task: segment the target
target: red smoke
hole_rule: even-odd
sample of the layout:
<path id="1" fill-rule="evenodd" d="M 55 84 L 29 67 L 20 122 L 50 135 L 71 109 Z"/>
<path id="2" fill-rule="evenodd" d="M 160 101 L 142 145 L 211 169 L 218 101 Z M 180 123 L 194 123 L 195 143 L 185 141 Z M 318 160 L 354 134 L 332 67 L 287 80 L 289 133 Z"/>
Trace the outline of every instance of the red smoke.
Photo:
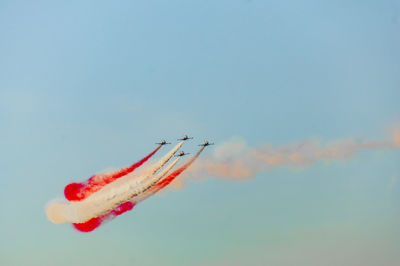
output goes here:
<path id="1" fill-rule="evenodd" d="M 113 218 L 133 209 L 133 207 L 137 204 L 129 201 L 124 203 L 123 203 L 113 210 L 106 214 L 98 217 L 95 217 L 83 223 L 73 223 L 74 228 L 81 232 L 90 232 L 98 227 L 105 221 Z M 169 175 L 164 179 L 159 182 L 150 190 L 152 195 L 156 193 L 168 185 L 185 170 L 193 163 L 204 149 L 206 147 L 202 147 L 193 158 L 181 167 L 176 170 Z"/>
<path id="2" fill-rule="evenodd" d="M 146 162 L 149 159 L 160 149 L 162 145 L 161 145 L 155 149 L 155 150 L 145 157 L 136 163 L 126 168 L 120 170 L 111 174 L 98 175 L 94 175 L 84 182 L 80 183 L 72 183 L 67 185 L 64 190 L 64 194 L 66 199 L 70 201 L 80 201 L 86 198 L 93 193 L 99 190 L 106 185 L 112 182 L 121 177 L 133 172 L 136 169 Z"/>
<path id="3" fill-rule="evenodd" d="M 74 228 L 81 232 L 90 232 L 97 228 L 98 227 L 105 221 L 113 218 L 133 209 L 133 208 L 136 204 L 129 201 L 119 205 L 118 207 L 106 214 L 98 217 L 95 217 L 83 223 L 73 223 Z"/>

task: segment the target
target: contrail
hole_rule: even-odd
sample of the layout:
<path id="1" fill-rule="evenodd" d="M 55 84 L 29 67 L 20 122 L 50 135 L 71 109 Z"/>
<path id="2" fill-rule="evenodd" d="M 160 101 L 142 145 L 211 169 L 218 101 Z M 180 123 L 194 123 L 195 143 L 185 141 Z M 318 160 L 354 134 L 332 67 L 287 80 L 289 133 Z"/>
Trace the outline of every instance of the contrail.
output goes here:
<path id="1" fill-rule="evenodd" d="M 84 182 L 80 183 L 71 183 L 66 186 L 64 190 L 64 194 L 66 199 L 70 201 L 80 201 L 86 198 L 106 185 L 124 176 L 133 172 L 151 158 L 162 146 L 160 144 L 157 148 L 145 157 L 136 163 L 135 163 L 128 167 L 124 168 L 112 173 L 102 174 L 98 174 L 94 175 Z"/>
<path id="2" fill-rule="evenodd" d="M 178 161 L 177 159 L 172 163 L 163 171 L 152 178 L 155 173 L 164 166 L 183 144 L 183 142 L 180 142 L 167 154 L 158 161 L 147 175 L 141 178 L 132 179 L 127 175 L 105 186 L 89 197 L 82 201 L 70 202 L 66 202 L 54 201 L 49 204 L 46 210 L 46 213 L 50 221 L 57 224 L 69 222 L 78 223 L 82 223 L 87 221 L 94 217 L 100 216 L 108 212 L 129 199 L 140 193 L 149 186 L 148 184 L 154 182 L 154 178 L 162 178 Z"/>
<path id="3" fill-rule="evenodd" d="M 133 209 L 136 204 L 135 197 L 139 196 L 144 193 L 156 184 L 177 164 L 180 159 L 180 157 L 173 161 L 168 167 L 154 177 L 146 183 L 136 189 L 131 191 L 128 195 L 119 195 L 120 200 L 113 203 L 114 207 L 112 206 L 108 207 L 108 212 L 99 216 L 95 214 L 88 220 L 82 223 L 73 223 L 73 226 L 78 230 L 84 232 L 89 232 L 100 226 L 104 221 L 111 219 L 125 212 Z M 106 208 L 105 206 L 101 206 L 103 212 L 105 212 Z M 95 211 L 91 209 L 92 213 Z M 104 203 L 107 204 L 107 202 Z"/>

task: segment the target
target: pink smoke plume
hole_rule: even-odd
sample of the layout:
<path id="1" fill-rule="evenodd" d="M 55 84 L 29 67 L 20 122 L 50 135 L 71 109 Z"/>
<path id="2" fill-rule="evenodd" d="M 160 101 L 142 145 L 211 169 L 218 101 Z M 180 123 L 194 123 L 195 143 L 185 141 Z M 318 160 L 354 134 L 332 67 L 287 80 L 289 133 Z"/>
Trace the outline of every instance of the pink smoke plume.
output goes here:
<path id="1" fill-rule="evenodd" d="M 191 179 L 198 180 L 208 177 L 214 177 L 229 180 L 240 181 L 255 177 L 259 172 L 266 171 L 276 166 L 289 167 L 306 167 L 320 161 L 324 162 L 335 161 L 345 161 L 351 158 L 356 154 L 365 151 L 400 149 L 400 125 L 390 130 L 391 138 L 386 140 L 370 140 L 366 141 L 346 139 L 333 142 L 323 145 L 315 141 L 306 141 L 296 144 L 276 146 L 265 144 L 254 147 L 249 147 L 243 139 L 233 139 L 218 146 L 215 150 L 213 156 L 206 158 L 201 158 L 178 179 L 171 183 L 171 187 L 178 189 L 182 188 L 186 180 Z"/>

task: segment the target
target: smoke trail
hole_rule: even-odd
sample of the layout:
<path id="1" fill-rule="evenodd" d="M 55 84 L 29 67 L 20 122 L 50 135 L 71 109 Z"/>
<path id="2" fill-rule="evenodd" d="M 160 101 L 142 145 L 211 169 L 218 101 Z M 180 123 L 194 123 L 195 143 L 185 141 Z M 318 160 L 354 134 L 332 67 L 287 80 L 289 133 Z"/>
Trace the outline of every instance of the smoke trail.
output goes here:
<path id="1" fill-rule="evenodd" d="M 202 147 L 196 154 L 193 158 L 181 167 L 176 170 L 156 184 L 156 185 L 149 189 L 150 190 L 146 193 L 141 194 L 134 202 L 137 203 L 146 199 L 152 195 L 156 194 L 156 193 L 167 186 L 173 181 L 184 171 L 191 165 L 192 165 L 194 161 L 198 158 L 201 153 L 205 148 L 206 147 Z"/>
<path id="2" fill-rule="evenodd" d="M 157 180 L 157 182 L 177 163 L 179 158 L 172 163 L 164 170 L 153 178 L 152 177 L 158 170 L 162 168 L 183 144 L 183 142 L 180 142 L 167 154 L 158 161 L 145 178 L 130 179 L 129 176 L 125 176 L 104 187 L 83 201 L 70 202 L 68 203 L 57 201 L 50 202 L 46 210 L 47 215 L 49 220 L 57 224 L 69 222 L 82 223 L 87 221 L 94 217 L 97 217 L 105 214 L 115 208 L 120 204 L 141 193 L 151 184 Z"/>
<path id="3" fill-rule="evenodd" d="M 83 223 L 73 223 L 74 228 L 82 232 L 90 232 L 97 228 L 101 225 L 106 221 L 113 219 L 113 218 L 133 209 L 133 208 L 136 204 L 130 201 L 128 201 L 119 205 L 119 206 L 103 216 L 91 218 L 91 219 Z"/>
<path id="4" fill-rule="evenodd" d="M 82 202 L 75 204 L 75 213 L 78 214 L 74 217 L 72 217 L 71 221 L 77 223 L 81 223 L 86 221 L 94 217 L 100 216 L 112 210 L 122 203 L 128 201 L 142 193 L 146 191 L 152 186 L 156 183 L 168 173 L 174 166 L 178 162 L 180 158 L 178 158 L 162 171 L 149 180 L 148 179 L 137 186 L 131 187 L 127 184 L 125 184 L 122 186 L 112 194 L 108 194 L 107 197 L 99 197 L 99 200 L 95 199 L 94 201 Z"/>
<path id="5" fill-rule="evenodd" d="M 86 198 L 106 185 L 112 182 L 121 177 L 133 172 L 151 158 L 163 145 L 159 145 L 155 150 L 142 159 L 136 163 L 128 167 L 119 170 L 113 173 L 103 174 L 96 174 L 89 178 L 86 182 L 78 183 L 71 183 L 66 186 L 64 190 L 64 194 L 66 199 L 70 201 L 78 201 L 82 200 Z"/>
<path id="6" fill-rule="evenodd" d="M 194 178 L 214 176 L 230 180 L 245 180 L 254 176 L 261 171 L 266 171 L 274 167 L 306 167 L 317 162 L 344 161 L 359 153 L 364 151 L 400 149 L 400 127 L 392 129 L 392 139 L 377 141 L 342 140 L 322 145 L 318 142 L 308 141 L 298 144 L 275 146 L 267 144 L 249 148 L 243 140 L 232 140 L 218 146 L 215 150 L 214 156 L 207 158 L 198 158 L 204 147 L 199 150 L 195 156 L 182 166 L 168 175 L 168 173 L 174 166 L 178 162 L 179 158 L 158 173 L 167 163 L 181 146 L 183 142 L 175 146 L 169 153 L 164 156 L 152 167 L 138 177 L 128 174 L 118 177 L 111 183 L 105 184 L 89 197 L 79 201 L 54 201 L 49 204 L 46 211 L 49 220 L 57 224 L 69 222 L 73 223 L 76 229 L 85 232 L 92 231 L 106 221 L 133 209 L 136 204 L 157 193 L 168 185 L 177 188 L 183 186 L 184 180 L 190 177 Z M 121 173 L 124 169 L 112 175 Z M 159 146 L 153 153 L 157 152 Z M 181 175 L 181 179 L 176 178 Z"/>
<path id="7" fill-rule="evenodd" d="M 400 148 L 400 125 L 394 127 L 390 130 L 391 132 L 389 133 L 391 133 L 393 137 L 393 141 L 396 146 Z"/>
<path id="8" fill-rule="evenodd" d="M 267 144 L 256 147 L 250 147 L 241 139 L 234 139 L 218 146 L 215 150 L 214 156 L 208 158 L 200 159 L 178 179 L 173 182 L 171 186 L 176 189 L 180 189 L 189 178 L 197 180 L 211 176 L 228 180 L 239 181 L 252 178 L 260 172 L 269 170 L 273 167 L 294 167 L 301 168 L 309 166 L 317 162 L 344 161 L 363 151 L 388 150 L 400 149 L 400 126 L 391 130 L 391 138 L 387 140 L 376 141 L 342 140 L 322 145 L 317 142 L 307 141 L 298 144 L 275 146 Z"/>
<path id="9" fill-rule="evenodd" d="M 128 211 L 132 210 L 135 205 L 140 202 L 155 194 L 169 184 L 184 171 L 198 158 L 200 154 L 204 149 L 204 147 L 202 147 L 193 158 L 181 167 L 170 174 L 167 177 L 163 178 L 168 171 L 177 163 L 180 158 L 177 158 L 171 165 L 167 171 L 156 178 L 143 189 L 142 192 L 132 197 L 130 201 L 124 202 L 114 209 L 106 214 L 101 216 L 92 218 L 86 222 L 80 223 L 73 223 L 74 228 L 82 232 L 90 232 L 97 228 L 106 221 L 107 221 Z"/>
<path id="10" fill-rule="evenodd" d="M 131 191 L 128 195 L 118 195 L 118 199 L 114 200 L 110 205 L 110 202 L 104 202 L 104 204 L 101 211 L 107 213 L 97 216 L 95 209 L 89 210 L 85 210 L 92 218 L 82 223 L 73 223 L 73 226 L 78 230 L 84 232 L 89 232 L 100 226 L 104 221 L 109 220 L 117 216 L 122 214 L 127 211 L 132 210 L 136 203 L 132 201 L 134 201 L 135 197 L 147 191 L 161 180 L 176 164 L 181 158 L 177 158 L 164 170 L 142 186 L 136 189 Z"/>

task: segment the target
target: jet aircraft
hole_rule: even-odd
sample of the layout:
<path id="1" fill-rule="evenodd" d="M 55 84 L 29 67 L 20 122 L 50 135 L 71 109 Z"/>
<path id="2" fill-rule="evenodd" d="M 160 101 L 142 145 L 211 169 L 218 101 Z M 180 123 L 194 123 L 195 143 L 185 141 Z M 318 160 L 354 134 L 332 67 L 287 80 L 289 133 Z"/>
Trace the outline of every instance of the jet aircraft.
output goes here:
<path id="1" fill-rule="evenodd" d="M 210 145 L 214 145 L 214 143 L 210 143 L 209 141 L 205 141 L 204 143 L 198 145 L 198 146 L 202 146 L 205 147 Z"/>
<path id="2" fill-rule="evenodd" d="M 172 143 L 167 143 L 166 140 L 162 140 L 161 142 L 155 144 L 162 145 L 160 146 L 170 144 Z"/>
<path id="3" fill-rule="evenodd" d="M 184 153 L 186 152 L 182 151 L 178 154 L 174 156 L 179 157 L 180 157 L 190 154 L 188 153 Z"/>
<path id="4" fill-rule="evenodd" d="M 191 139 L 193 139 L 193 137 L 189 137 L 186 135 L 185 135 L 181 138 L 177 140 L 179 140 L 183 141 Z"/>

